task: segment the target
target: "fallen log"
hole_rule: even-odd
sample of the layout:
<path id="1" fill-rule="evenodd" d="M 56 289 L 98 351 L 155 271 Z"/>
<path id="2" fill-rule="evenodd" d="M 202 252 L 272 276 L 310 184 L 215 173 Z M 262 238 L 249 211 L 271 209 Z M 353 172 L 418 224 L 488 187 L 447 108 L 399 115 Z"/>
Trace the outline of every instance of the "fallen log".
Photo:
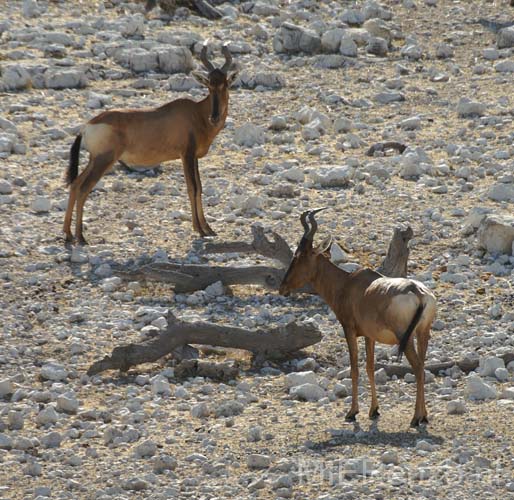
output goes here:
<path id="1" fill-rule="evenodd" d="M 163 282 L 172 284 L 176 293 L 189 293 L 204 289 L 211 284 L 221 281 L 225 286 L 250 284 L 259 285 L 272 290 L 278 289 L 284 275 L 293 257 L 293 253 L 285 240 L 276 233 L 272 232 L 272 241 L 267 238 L 262 227 L 258 226 L 252 226 L 253 239 L 250 243 L 238 241 L 215 243 L 207 243 L 201 252 L 202 254 L 221 253 L 255 253 L 277 261 L 284 267 L 262 266 L 246 266 L 238 267 L 165 263 L 153 263 L 134 268 L 126 268 L 122 266 L 112 267 L 118 277 L 128 280 L 143 280 Z M 408 243 L 413 234 L 411 227 L 396 227 L 387 254 L 378 271 L 387 276 L 394 277 L 405 277 L 407 273 L 407 266 L 409 254 Z M 301 293 L 314 293 L 309 285 L 297 291 Z"/>
<path id="2" fill-rule="evenodd" d="M 176 293 L 189 293 L 204 289 L 211 284 L 221 281 L 224 285 L 247 284 L 257 284 L 269 289 L 278 289 L 284 273 L 283 269 L 267 266 L 255 266 L 237 267 L 198 265 L 187 265 L 167 263 L 152 263 L 133 269 L 124 270 L 116 268 L 116 274 L 121 278 L 132 280 L 144 280 L 164 282 L 173 284 Z"/>
<path id="3" fill-rule="evenodd" d="M 425 365 L 425 369 L 435 375 L 439 375 L 443 371 L 447 370 L 456 366 L 463 372 L 467 374 L 479 367 L 479 359 L 474 359 L 465 358 L 458 361 L 451 361 Z M 376 363 L 375 366 L 377 370 L 383 368 L 389 377 L 395 375 L 398 377 L 403 377 L 408 373 L 413 373 L 412 367 L 409 365 L 389 365 L 382 363 Z M 514 360 L 514 352 L 510 353 L 506 353 L 498 356 L 504 360 L 505 365 Z"/>
<path id="4" fill-rule="evenodd" d="M 294 352 L 320 341 L 322 337 L 320 331 L 310 323 L 301 324 L 293 323 L 268 330 L 251 330 L 206 322 L 186 322 L 178 319 L 170 312 L 168 316 L 168 328 L 156 337 L 137 344 L 131 344 L 115 347 L 111 355 L 93 363 L 87 373 L 91 376 L 113 368 L 124 372 L 128 371 L 131 367 L 139 364 L 153 362 L 170 353 L 179 346 L 191 344 L 202 344 L 248 350 L 258 357 L 267 358 L 280 357 L 287 353 Z"/>

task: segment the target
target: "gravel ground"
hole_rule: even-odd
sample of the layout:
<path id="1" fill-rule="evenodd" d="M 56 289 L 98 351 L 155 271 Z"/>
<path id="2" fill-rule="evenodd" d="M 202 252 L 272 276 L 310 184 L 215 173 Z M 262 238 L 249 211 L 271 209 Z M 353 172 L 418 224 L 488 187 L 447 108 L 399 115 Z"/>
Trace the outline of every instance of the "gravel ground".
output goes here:
<path id="1" fill-rule="evenodd" d="M 507 27 L 514 13 L 506 1 L 385 0 L 381 3 L 273 0 L 222 4 L 223 20 L 208 21 L 180 8 L 172 18 L 157 8 L 145 17 L 142 3 L 41 1 L 27 0 L 0 5 L 0 214 L 1 342 L 0 347 L 0 498 L 114 499 L 135 498 L 293 498 L 297 499 L 514 498 L 514 362 L 505 366 L 499 355 L 514 351 L 514 258 L 512 254 L 514 191 L 514 28 Z M 409 429 L 416 391 L 411 376 L 399 379 L 377 372 L 381 419 L 372 423 L 366 418 L 370 392 L 362 365 L 358 424 L 343 421 L 349 406 L 349 360 L 342 330 L 327 306 L 317 297 L 299 295 L 286 298 L 258 287 L 238 286 L 212 293 L 177 294 L 166 284 L 116 280 L 115 265 L 141 261 L 218 264 L 267 263 L 265 259 L 244 255 L 198 255 L 200 241 L 193 231 L 180 162 L 172 162 L 150 171 L 128 171 L 119 165 L 99 182 L 85 206 L 86 248 L 65 248 L 61 231 L 68 194 L 62 180 L 72 142 L 81 125 L 104 109 L 155 106 L 181 96 L 203 97 L 205 93 L 187 73 L 207 37 L 219 62 L 219 47 L 227 40 L 241 74 L 230 94 L 229 119 L 200 165 L 207 219 L 218 235 L 214 241 L 251 240 L 251 224 L 268 226 L 294 245 L 302 233 L 297 215 L 308 207 L 329 206 L 319 217 L 319 239 L 331 234 L 354 262 L 376 268 L 383 259 L 394 228 L 407 222 L 414 229 L 408 272 L 431 288 L 438 299 L 438 315 L 429 347 L 428 363 L 478 357 L 481 367 L 468 376 L 456 369 L 426 380 L 426 395 L 430 425 L 420 430 Z M 140 366 L 123 375 L 112 372 L 89 378 L 86 368 L 120 344 L 140 341 L 150 329 L 165 329 L 168 308 L 178 317 L 261 329 L 309 319 L 319 327 L 324 339 L 294 358 L 252 370 L 247 355 L 230 351 L 208 356 L 208 360 L 239 359 L 239 377 L 226 383 L 200 378 L 177 380 L 171 361 Z M 318 387 L 319 397 L 303 402 L 289 393 L 291 371 Z M 404 153 L 365 155 L 370 145 L 394 140 L 409 146 Z M 396 350 L 377 345 L 377 359 L 394 361 Z M 488 233 L 486 221 L 496 219 L 501 232 Z"/>

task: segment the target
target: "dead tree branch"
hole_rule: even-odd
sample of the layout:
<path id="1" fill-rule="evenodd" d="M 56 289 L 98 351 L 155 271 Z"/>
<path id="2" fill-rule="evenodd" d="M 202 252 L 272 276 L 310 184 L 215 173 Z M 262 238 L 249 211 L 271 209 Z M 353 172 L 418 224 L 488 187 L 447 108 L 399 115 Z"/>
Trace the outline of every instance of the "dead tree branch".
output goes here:
<path id="1" fill-rule="evenodd" d="M 479 367 L 479 359 L 472 359 L 466 358 L 458 361 L 451 361 L 440 363 L 425 365 L 425 369 L 437 376 L 440 372 L 454 367 L 455 366 L 465 373 L 471 372 Z M 376 369 L 383 368 L 389 377 L 395 375 L 398 377 L 403 377 L 408 373 L 413 373 L 412 367 L 409 365 L 388 365 L 381 363 L 376 363 Z M 506 365 L 510 362 L 514 360 L 514 352 L 511 352 L 498 356 L 503 359 Z"/>
<path id="2" fill-rule="evenodd" d="M 167 330 L 156 337 L 138 344 L 130 344 L 114 348 L 111 355 L 93 363 L 87 373 L 91 376 L 113 368 L 125 372 L 131 367 L 139 364 L 153 362 L 170 353 L 179 346 L 190 344 L 203 344 L 247 350 L 258 356 L 262 356 L 267 358 L 280 356 L 286 353 L 293 352 L 318 342 L 322 339 L 318 329 L 309 323 L 303 324 L 291 323 L 283 327 L 274 328 L 269 330 L 250 330 L 205 322 L 183 322 L 170 313 L 168 317 L 168 325 Z"/>

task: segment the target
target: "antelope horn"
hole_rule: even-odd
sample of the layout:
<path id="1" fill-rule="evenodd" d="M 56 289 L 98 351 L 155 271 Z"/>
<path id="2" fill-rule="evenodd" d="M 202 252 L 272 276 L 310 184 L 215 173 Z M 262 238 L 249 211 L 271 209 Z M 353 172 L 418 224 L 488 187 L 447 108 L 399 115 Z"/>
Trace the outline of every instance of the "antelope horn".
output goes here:
<path id="1" fill-rule="evenodd" d="M 203 45 L 200 56 L 201 61 L 208 72 L 212 72 L 215 68 L 212 63 L 208 60 L 207 53 L 208 44 L 208 40 L 206 40 Z"/>
<path id="2" fill-rule="evenodd" d="M 310 229 L 310 228 L 306 220 L 309 213 L 309 211 L 305 211 L 301 214 L 300 219 L 301 223 L 304 229 L 304 236 L 307 235 Z"/>
<path id="3" fill-rule="evenodd" d="M 321 207 L 323 208 L 314 209 L 308 212 L 307 216 L 311 225 L 311 227 L 309 233 L 305 236 L 308 240 L 312 241 L 318 227 L 317 223 L 314 217 L 316 213 L 326 209 L 328 207 Z"/>
<path id="4" fill-rule="evenodd" d="M 232 56 L 227 44 L 222 45 L 222 53 L 224 56 L 226 61 L 224 65 L 222 66 L 221 71 L 225 73 L 226 74 L 230 69 L 232 65 Z"/>

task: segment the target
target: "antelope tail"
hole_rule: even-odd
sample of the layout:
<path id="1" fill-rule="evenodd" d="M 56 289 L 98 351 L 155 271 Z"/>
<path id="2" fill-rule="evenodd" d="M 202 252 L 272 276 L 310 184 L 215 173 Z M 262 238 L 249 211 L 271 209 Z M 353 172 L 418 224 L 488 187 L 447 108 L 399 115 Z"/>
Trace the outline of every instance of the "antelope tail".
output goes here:
<path id="1" fill-rule="evenodd" d="M 412 333 L 415 329 L 421 317 L 424 310 L 424 304 L 420 303 L 418 306 L 413 318 L 410 323 L 407 329 L 403 335 L 400 341 L 398 355 L 398 360 L 400 361 L 405 350 Z"/>
<path id="2" fill-rule="evenodd" d="M 80 133 L 76 138 L 71 147 L 70 152 L 70 158 L 68 167 L 66 171 L 65 182 L 67 186 L 71 184 L 78 176 L 78 170 L 79 162 L 80 148 L 82 137 Z"/>

